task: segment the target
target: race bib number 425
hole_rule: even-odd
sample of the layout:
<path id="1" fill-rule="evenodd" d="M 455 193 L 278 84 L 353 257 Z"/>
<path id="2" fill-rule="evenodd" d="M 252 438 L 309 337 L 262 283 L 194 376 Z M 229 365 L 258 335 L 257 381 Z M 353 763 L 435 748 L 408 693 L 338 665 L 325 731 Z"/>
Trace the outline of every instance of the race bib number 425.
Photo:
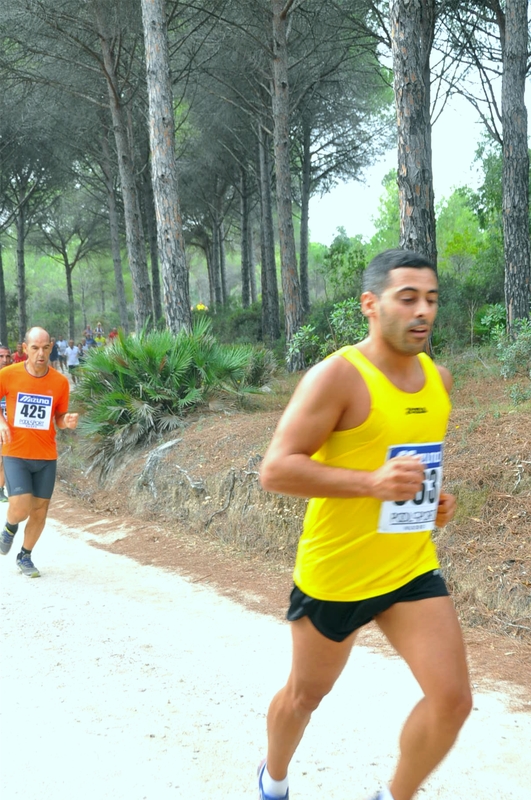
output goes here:
<path id="1" fill-rule="evenodd" d="M 382 502 L 377 529 L 379 533 L 411 533 L 430 530 L 434 529 L 438 506 L 442 479 L 443 449 L 442 443 L 421 444 L 401 445 L 389 447 L 386 460 L 400 456 L 419 456 L 424 467 L 424 479 L 421 489 L 412 500 L 404 501 L 388 501 Z"/>
<path id="2" fill-rule="evenodd" d="M 14 426 L 20 428 L 24 428 L 36 430 L 46 430 L 50 429 L 53 401 L 53 397 L 44 395 L 33 394 L 29 394 L 18 392 L 15 410 Z"/>

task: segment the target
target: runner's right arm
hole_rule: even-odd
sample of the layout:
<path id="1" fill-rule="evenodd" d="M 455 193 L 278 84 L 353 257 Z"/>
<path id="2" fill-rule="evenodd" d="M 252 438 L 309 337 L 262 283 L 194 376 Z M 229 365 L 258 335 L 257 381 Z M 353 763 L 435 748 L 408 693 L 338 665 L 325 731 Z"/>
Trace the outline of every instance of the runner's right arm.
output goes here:
<path id="1" fill-rule="evenodd" d="M 363 380 L 356 369 L 339 355 L 326 360 L 310 370 L 300 382 L 278 425 L 261 467 L 261 485 L 268 491 L 300 497 L 372 497 L 382 500 L 410 500 L 418 493 L 424 480 L 424 468 L 417 457 L 402 457 L 391 459 L 375 471 L 352 470 L 326 465 L 311 459 L 312 455 L 318 451 L 346 414 L 355 420 L 350 427 L 362 424 L 369 414 L 369 401 Z M 359 413 L 353 412 L 354 398 L 358 401 Z"/>

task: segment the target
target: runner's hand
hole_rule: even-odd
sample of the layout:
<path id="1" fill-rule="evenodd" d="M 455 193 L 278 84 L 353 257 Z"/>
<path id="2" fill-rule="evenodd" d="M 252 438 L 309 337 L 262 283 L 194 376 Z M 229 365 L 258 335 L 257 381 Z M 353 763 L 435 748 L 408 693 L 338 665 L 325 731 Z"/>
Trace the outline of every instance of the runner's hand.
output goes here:
<path id="1" fill-rule="evenodd" d="M 441 528 L 453 519 L 456 510 L 457 502 L 455 496 L 450 494 L 441 493 L 439 500 L 438 510 L 435 523 L 437 527 Z"/>
<path id="2" fill-rule="evenodd" d="M 78 413 L 66 413 L 63 418 L 65 428 L 75 429 L 78 423 L 79 415 Z"/>
<path id="3" fill-rule="evenodd" d="M 372 473 L 372 489 L 370 496 L 383 501 L 404 501 L 413 499 L 417 493 L 421 490 L 424 479 L 424 467 L 419 457 L 411 456 L 399 456 L 388 461 L 380 468 Z"/>
<path id="4" fill-rule="evenodd" d="M 0 431 L 0 444 L 8 443 L 11 442 L 11 434 L 10 429 L 7 425 L 5 426 L 1 426 Z"/>

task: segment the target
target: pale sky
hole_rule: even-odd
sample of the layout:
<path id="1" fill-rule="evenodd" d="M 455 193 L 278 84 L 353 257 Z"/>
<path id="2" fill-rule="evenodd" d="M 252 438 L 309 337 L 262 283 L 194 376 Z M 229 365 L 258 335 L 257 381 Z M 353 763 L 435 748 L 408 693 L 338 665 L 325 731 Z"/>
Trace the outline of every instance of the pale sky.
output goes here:
<path id="1" fill-rule="evenodd" d="M 349 237 L 361 233 L 366 240 L 375 232 L 373 220 L 377 213 L 379 199 L 383 193 L 382 180 L 389 170 L 398 166 L 396 149 L 387 153 L 383 159 L 366 171 L 365 182 L 351 182 L 339 185 L 328 194 L 321 198 L 317 196 L 310 201 L 310 240 L 329 246 L 335 236 L 338 227 L 344 227 Z M 454 97 L 432 129 L 432 141 L 435 203 L 450 196 L 454 188 L 464 185 L 477 189 L 481 176 L 473 161 L 477 145 L 482 135 L 484 128 L 470 104 L 462 97 Z"/>

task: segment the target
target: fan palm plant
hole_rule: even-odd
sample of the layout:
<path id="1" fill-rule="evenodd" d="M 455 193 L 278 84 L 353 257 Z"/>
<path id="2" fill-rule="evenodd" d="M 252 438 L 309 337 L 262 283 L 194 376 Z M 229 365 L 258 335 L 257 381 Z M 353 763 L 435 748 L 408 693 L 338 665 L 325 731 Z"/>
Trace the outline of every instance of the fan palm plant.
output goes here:
<path id="1" fill-rule="evenodd" d="M 84 363 L 74 395 L 83 414 L 80 427 L 92 442 L 91 459 L 103 476 L 124 452 L 140 444 L 148 443 L 161 434 L 172 430 L 181 425 L 183 416 L 186 412 L 207 402 L 213 394 L 241 394 L 255 391 L 272 370 L 274 364 L 264 356 L 264 352 L 249 345 L 221 345 L 212 334 L 210 319 L 203 317 L 196 320 L 191 333 L 182 332 L 175 336 L 167 331 L 143 331 L 137 336 L 126 337 L 121 333 L 108 347 L 91 350 Z"/>

